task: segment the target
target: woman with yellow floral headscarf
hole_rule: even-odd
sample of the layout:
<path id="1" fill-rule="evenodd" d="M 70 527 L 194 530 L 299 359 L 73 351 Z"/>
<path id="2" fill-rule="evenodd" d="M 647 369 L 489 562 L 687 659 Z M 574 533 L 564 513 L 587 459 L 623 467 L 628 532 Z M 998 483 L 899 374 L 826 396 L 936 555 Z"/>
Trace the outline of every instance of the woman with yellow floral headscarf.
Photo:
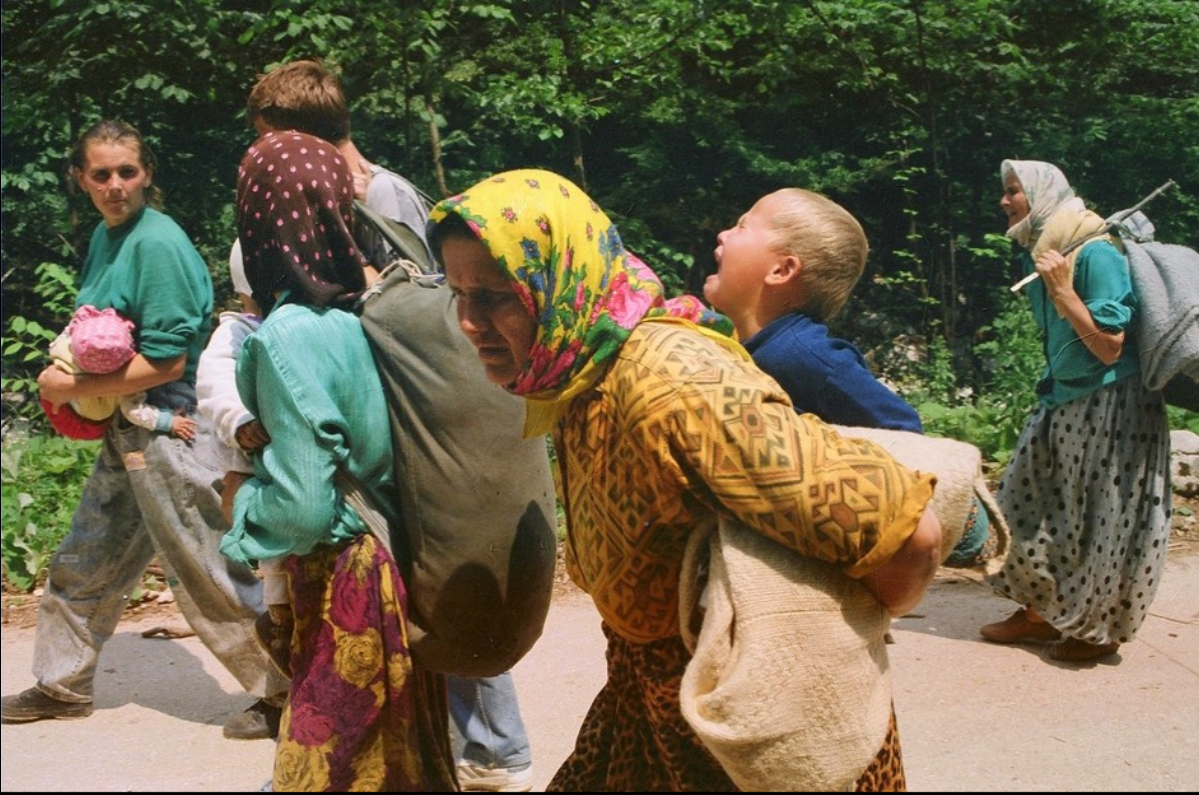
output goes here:
<path id="1" fill-rule="evenodd" d="M 573 751 L 550 784 L 550 791 L 730 791 L 734 785 L 683 719 L 679 703 L 679 683 L 690 656 L 680 636 L 678 601 L 683 552 L 691 532 L 717 515 L 729 516 L 803 554 L 840 564 L 850 576 L 860 578 L 894 614 L 917 603 L 936 569 L 940 535 L 936 518 L 924 510 L 932 491 L 932 478 L 913 474 L 874 447 L 844 440 L 812 417 L 797 414 L 778 385 L 754 366 L 742 347 L 729 336 L 732 324 L 691 298 L 667 301 L 656 275 L 624 247 L 613 223 L 577 186 L 550 171 L 524 170 L 499 174 L 434 207 L 434 247 L 443 260 L 463 333 L 473 342 L 490 380 L 527 400 L 526 435 L 552 432 L 560 469 L 560 495 L 567 517 L 566 562 L 572 579 L 591 595 L 602 617 L 608 648 L 608 680 L 592 705 Z M 875 761 L 858 782 L 862 789 L 903 789 L 904 780 L 894 720 Z"/>
<path id="2" fill-rule="evenodd" d="M 287 572 L 294 623 L 290 651 L 291 687 L 279 730 L 272 784 L 274 791 L 456 791 L 444 679 L 413 663 L 408 643 L 407 596 L 397 563 L 347 500 L 341 474 L 371 496 L 378 509 L 394 515 L 394 461 L 387 407 L 370 348 L 357 316 L 347 310 L 365 287 L 364 260 L 351 234 L 353 185 L 347 162 L 329 142 L 295 132 L 271 132 L 258 139 L 245 153 L 238 173 L 237 222 L 247 279 L 265 316 L 262 325 L 246 339 L 237 361 L 237 386 L 244 405 L 268 432 L 270 440 L 254 457 L 254 476 L 228 473 L 225 496 L 232 508 L 231 526 L 220 547 L 229 558 L 243 563 L 280 558 Z"/>

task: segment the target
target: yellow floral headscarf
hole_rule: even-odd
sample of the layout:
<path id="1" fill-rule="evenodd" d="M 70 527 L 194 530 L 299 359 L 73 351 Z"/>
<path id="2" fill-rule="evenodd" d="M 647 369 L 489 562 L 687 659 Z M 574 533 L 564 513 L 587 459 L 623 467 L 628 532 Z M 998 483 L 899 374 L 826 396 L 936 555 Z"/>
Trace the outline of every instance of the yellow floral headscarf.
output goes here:
<path id="1" fill-rule="evenodd" d="M 435 206 L 429 216 L 435 224 L 453 213 L 462 218 L 512 280 L 520 299 L 539 324 L 528 367 L 508 389 L 526 398 L 528 409 L 525 432 L 529 436 L 546 433 L 570 400 L 596 385 L 637 323 L 650 320 L 690 324 L 748 359 L 748 354 L 732 337 L 732 324 L 727 318 L 709 310 L 692 295 L 666 301 L 660 280 L 640 259 L 625 249 L 615 226 L 598 206 L 570 180 L 549 171 L 530 169 L 500 173 Z"/>

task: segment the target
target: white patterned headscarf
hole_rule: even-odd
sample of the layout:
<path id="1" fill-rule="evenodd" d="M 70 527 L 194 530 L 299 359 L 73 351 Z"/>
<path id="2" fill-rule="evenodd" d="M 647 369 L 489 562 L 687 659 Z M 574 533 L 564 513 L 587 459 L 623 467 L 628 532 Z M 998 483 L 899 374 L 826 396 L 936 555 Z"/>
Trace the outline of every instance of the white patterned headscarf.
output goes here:
<path id="1" fill-rule="evenodd" d="M 1076 196 L 1064 174 L 1055 166 L 1046 162 L 1036 161 L 1004 160 L 1001 165 L 1001 180 L 1005 185 L 1010 174 L 1014 173 L 1029 202 L 1030 212 L 1024 219 L 1007 230 L 1006 234 L 1026 249 L 1033 250 L 1049 218 L 1060 209 L 1065 207 L 1078 212 L 1085 210 L 1085 203 Z"/>

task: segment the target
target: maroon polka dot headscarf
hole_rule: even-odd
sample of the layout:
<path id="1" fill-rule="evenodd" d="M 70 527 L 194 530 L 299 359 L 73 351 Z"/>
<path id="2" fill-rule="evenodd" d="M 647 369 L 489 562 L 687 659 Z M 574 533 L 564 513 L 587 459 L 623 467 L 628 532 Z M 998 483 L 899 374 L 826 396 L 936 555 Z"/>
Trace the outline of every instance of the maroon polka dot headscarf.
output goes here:
<path id="1" fill-rule="evenodd" d="M 268 133 L 256 141 L 245 154 L 239 167 L 237 189 L 237 223 L 246 273 L 255 299 L 267 314 L 281 291 L 288 291 L 287 301 L 319 306 L 345 306 L 352 303 L 365 288 L 364 260 L 351 233 L 354 194 L 353 183 L 346 161 L 332 144 L 316 137 L 292 131 Z"/>

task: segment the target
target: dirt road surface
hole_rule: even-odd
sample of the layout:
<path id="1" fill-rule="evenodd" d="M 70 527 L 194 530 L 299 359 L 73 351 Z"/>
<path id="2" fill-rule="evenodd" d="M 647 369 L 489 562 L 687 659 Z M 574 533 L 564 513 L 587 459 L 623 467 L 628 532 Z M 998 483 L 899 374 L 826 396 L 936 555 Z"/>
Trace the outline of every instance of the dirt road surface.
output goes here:
<path id="1" fill-rule="evenodd" d="M 1069 666 L 1046 661 L 1039 646 L 999 646 L 980 641 L 978 626 L 1008 616 L 1013 605 L 993 595 L 975 572 L 943 569 L 918 610 L 894 623 L 890 652 L 898 717 L 910 789 L 914 791 L 1194 791 L 1199 781 L 1199 551 L 1190 546 L 1172 551 L 1162 585 L 1138 639 L 1107 661 Z M 142 638 L 141 631 L 164 621 L 163 612 L 126 619 L 104 650 L 97 682 L 96 713 L 82 721 L 56 721 L 0 726 L 2 791 L 255 791 L 269 778 L 273 747 L 269 741 L 232 741 L 222 738 L 222 723 L 252 702 L 196 639 Z M 603 642 L 596 613 L 584 595 L 565 587 L 553 604 L 542 640 L 513 670 L 534 752 L 534 791 L 542 790 L 571 748 L 584 713 L 604 677 Z M 9 621 L 2 630 L 2 692 L 10 695 L 30 685 L 34 628 Z"/>

